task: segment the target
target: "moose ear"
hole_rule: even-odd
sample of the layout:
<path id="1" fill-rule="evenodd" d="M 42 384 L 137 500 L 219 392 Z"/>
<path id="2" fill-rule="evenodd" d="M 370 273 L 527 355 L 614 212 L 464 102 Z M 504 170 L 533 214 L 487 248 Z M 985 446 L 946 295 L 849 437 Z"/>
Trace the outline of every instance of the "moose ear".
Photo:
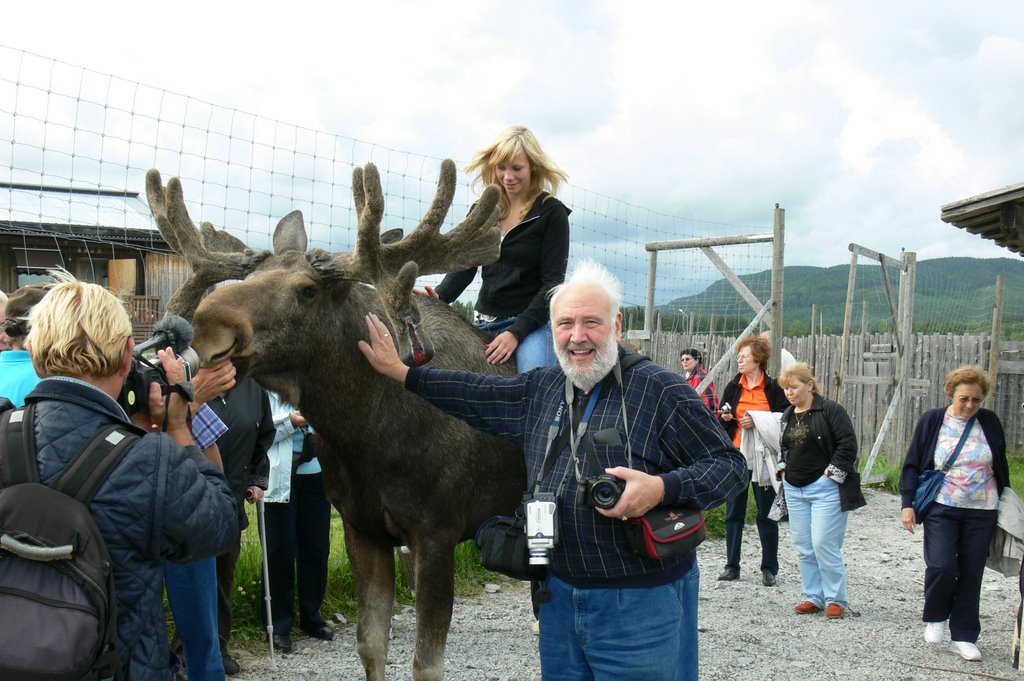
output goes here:
<path id="1" fill-rule="evenodd" d="M 274 252 L 279 255 L 289 250 L 303 252 L 307 251 L 307 237 L 301 211 L 295 210 L 283 217 L 279 222 L 274 233 L 273 240 Z"/>
<path id="2" fill-rule="evenodd" d="M 390 244 L 399 242 L 404 237 L 404 231 L 400 228 L 394 228 L 381 233 L 381 244 Z"/>

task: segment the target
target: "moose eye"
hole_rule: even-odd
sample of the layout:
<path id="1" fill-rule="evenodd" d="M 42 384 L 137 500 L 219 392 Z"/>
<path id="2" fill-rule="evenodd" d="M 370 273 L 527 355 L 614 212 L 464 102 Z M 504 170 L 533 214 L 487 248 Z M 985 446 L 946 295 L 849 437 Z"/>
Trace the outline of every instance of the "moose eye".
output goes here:
<path id="1" fill-rule="evenodd" d="M 310 286 L 302 289 L 300 293 L 301 297 L 307 299 L 311 299 L 315 298 L 317 294 L 317 288 Z"/>

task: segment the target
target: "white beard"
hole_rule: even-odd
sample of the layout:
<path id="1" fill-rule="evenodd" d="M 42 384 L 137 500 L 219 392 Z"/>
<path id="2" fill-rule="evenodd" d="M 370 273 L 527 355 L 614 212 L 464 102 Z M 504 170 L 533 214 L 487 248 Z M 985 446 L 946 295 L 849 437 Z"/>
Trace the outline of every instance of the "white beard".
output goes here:
<path id="1" fill-rule="evenodd" d="M 618 360 L 618 343 L 614 335 L 610 334 L 604 347 L 598 347 L 591 343 L 569 343 L 564 347 L 560 347 L 556 344 L 554 349 L 562 370 L 576 388 L 588 392 L 592 389 L 608 375 Z M 572 363 L 569 350 L 585 350 L 594 348 L 595 352 L 594 360 L 590 367 L 585 369 L 576 366 Z"/>

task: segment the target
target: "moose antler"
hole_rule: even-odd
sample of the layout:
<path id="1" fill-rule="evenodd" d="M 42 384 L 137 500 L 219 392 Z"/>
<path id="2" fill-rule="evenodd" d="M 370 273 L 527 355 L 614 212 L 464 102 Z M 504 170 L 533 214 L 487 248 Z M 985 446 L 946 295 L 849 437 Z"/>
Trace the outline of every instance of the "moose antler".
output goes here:
<path id="1" fill-rule="evenodd" d="M 456 227 L 444 234 L 439 232 L 455 195 L 456 169 L 453 160 L 442 161 L 436 194 L 429 209 L 413 232 L 399 240 L 383 239 L 379 230 L 385 208 L 379 173 L 372 163 L 353 171 L 353 196 L 359 218 L 355 251 L 336 255 L 334 265 L 341 277 L 372 283 L 377 289 L 389 318 L 400 335 L 399 347 L 407 363 L 421 364 L 429 361 L 433 353 L 429 341 L 419 330 L 420 316 L 410 293 L 419 275 L 451 272 L 494 262 L 499 257 L 501 236 L 497 223 L 500 190 L 494 185 L 486 187 L 474 210 Z"/>
<path id="2" fill-rule="evenodd" d="M 380 228 L 384 206 L 380 177 L 375 164 L 369 163 L 363 168 L 355 168 L 353 174 L 353 195 L 358 217 L 357 243 L 354 251 L 337 255 L 336 263 L 346 278 L 379 284 L 381 278 L 398 271 L 409 262 L 414 262 L 420 275 L 452 272 L 494 262 L 500 254 L 500 231 L 497 227 L 498 200 L 500 191 L 495 185 L 485 189 L 474 211 L 460 224 L 445 234 L 439 232 L 453 199 L 456 183 L 456 169 L 453 161 L 447 159 L 442 162 L 436 193 L 429 209 L 415 230 L 403 239 L 390 243 L 382 243 Z"/>
<path id="3" fill-rule="evenodd" d="M 499 190 L 496 186 L 487 186 L 469 217 L 444 235 L 439 232 L 452 202 L 456 185 L 455 162 L 446 159 L 442 164 L 435 198 L 419 225 L 403 239 L 400 230 L 379 231 L 384 212 L 384 200 L 379 173 L 373 163 L 353 171 L 353 196 L 358 216 L 356 247 L 352 252 L 329 254 L 315 249 L 309 261 L 325 278 L 354 280 L 374 284 L 396 331 L 405 337 L 400 346 L 408 363 L 428 362 L 433 353 L 429 341 L 419 330 L 420 315 L 412 299 L 411 289 L 419 275 L 451 272 L 494 262 L 500 254 L 500 231 L 497 226 Z M 204 222 L 198 230 L 190 219 L 184 202 L 182 186 L 178 178 L 171 178 L 164 189 L 159 171 L 151 169 L 146 177 L 147 199 L 161 234 L 174 251 L 186 259 L 193 272 L 168 303 L 168 312 L 191 319 L 205 290 L 218 282 L 246 277 L 270 253 L 253 251 L 235 237 Z M 277 254 L 289 250 L 306 251 L 307 241 L 300 211 L 294 211 L 280 220 L 272 240 Z"/>
<path id="4" fill-rule="evenodd" d="M 237 238 L 224 231 L 215 229 L 209 222 L 204 222 L 198 230 L 189 217 L 184 201 L 182 187 L 179 178 L 172 177 L 164 188 L 159 170 L 151 169 L 146 174 L 147 199 L 158 228 L 165 241 L 177 253 L 186 259 L 192 270 L 191 275 L 171 298 L 167 307 L 168 314 L 176 314 L 191 320 L 204 292 L 211 286 L 222 281 L 244 278 L 264 255 L 248 248 Z"/>

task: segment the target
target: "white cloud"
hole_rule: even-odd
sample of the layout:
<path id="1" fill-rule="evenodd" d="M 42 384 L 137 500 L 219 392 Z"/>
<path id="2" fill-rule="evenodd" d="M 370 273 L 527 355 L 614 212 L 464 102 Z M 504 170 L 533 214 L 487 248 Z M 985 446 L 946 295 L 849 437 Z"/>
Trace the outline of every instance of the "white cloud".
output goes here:
<path id="1" fill-rule="evenodd" d="M 740 225 L 769 226 L 776 201 L 787 209 L 788 263 L 830 265 L 847 261 L 849 240 L 880 251 L 1003 256 L 1006 252 L 939 221 L 940 205 L 1020 180 L 1024 143 L 1024 31 L 1009 19 L 1019 14 L 1019 0 L 811 1 L 700 3 L 658 1 L 583 3 L 527 0 L 511 5 L 473 1 L 348 3 L 226 4 L 188 0 L 161 6 L 117 1 L 98 6 L 60 1 L 42 6 L 18 3 L 5 7 L 6 45 L 260 116 L 408 152 L 466 160 L 506 125 L 519 122 L 532 127 L 575 185 L 665 213 Z"/>

